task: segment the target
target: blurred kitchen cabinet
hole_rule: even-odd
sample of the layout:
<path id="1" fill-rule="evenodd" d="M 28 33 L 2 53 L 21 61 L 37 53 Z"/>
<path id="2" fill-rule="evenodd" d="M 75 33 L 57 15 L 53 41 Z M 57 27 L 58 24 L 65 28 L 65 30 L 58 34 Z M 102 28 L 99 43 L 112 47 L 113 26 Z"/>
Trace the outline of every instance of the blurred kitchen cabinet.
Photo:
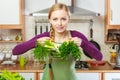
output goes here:
<path id="1" fill-rule="evenodd" d="M 34 73 L 18 73 L 21 75 L 26 79 L 24 80 L 35 80 L 34 77 Z"/>
<path id="2" fill-rule="evenodd" d="M 109 18 L 109 24 L 112 25 L 120 25 L 120 8 L 119 10 L 120 6 L 120 3 L 119 5 L 120 1 L 120 0 L 110 0 L 110 9 L 109 7 L 110 11 L 110 14 L 109 12 L 110 18 L 109 16 L 110 20 Z"/>
<path id="3" fill-rule="evenodd" d="M 22 40 L 20 41 L 24 41 L 24 18 L 23 14 L 24 4 L 24 0 L 0 0 L 0 31 L 1 31 L 6 29 L 11 30 L 17 31 L 16 30 L 20 32 L 19 34 L 21 34 Z M 4 40 L 0 40 L 0 42 L 16 42 L 18 41 L 14 41 L 12 40 L 13 41 L 7 40 L 8 41 Z M 0 32 L 0 36 L 3 36 L 1 34 Z"/>
<path id="4" fill-rule="evenodd" d="M 120 0 L 106 0 L 107 7 L 106 5 L 107 9 L 106 7 L 106 23 L 105 27 L 106 25 L 105 30 L 105 42 L 108 43 L 116 43 L 117 42 L 116 35 L 117 34 L 119 34 L 120 36 L 120 8 L 119 10 L 120 4 L 119 6 Z"/>
<path id="5" fill-rule="evenodd" d="M 40 75 L 39 80 L 42 80 L 43 74 L 44 73 L 40 73 L 39 75 L 39 77 Z"/>
<path id="6" fill-rule="evenodd" d="M 77 79 L 78 80 L 101 80 L 101 73 L 97 73 L 85 72 L 79 72 L 81 73 L 76 73 Z M 42 80 L 43 73 L 40 73 L 39 76 L 40 76 L 40 80 Z M 87 76 L 87 77 L 86 78 L 86 76 Z"/>
<path id="7" fill-rule="evenodd" d="M 38 12 L 47 8 L 49 9 L 51 5 L 52 6 L 55 2 L 55 0 L 25 0 L 25 15 L 29 15 L 38 16 L 38 15 L 36 15 L 37 12 L 40 13 Z M 43 13 L 39 14 L 40 17 L 41 16 L 45 16 L 48 14 L 44 13 Z"/>
<path id="8" fill-rule="evenodd" d="M 113 73 L 106 73 L 108 72 L 104 73 L 104 78 L 103 76 L 104 79 L 102 80 L 120 80 L 120 73 L 118 72 L 113 72 L 115 73 L 111 72 Z"/>
<path id="9" fill-rule="evenodd" d="M 76 72 L 77 80 L 101 80 L 101 73 L 97 73 L 85 72 L 79 72 L 81 73 L 77 73 Z"/>

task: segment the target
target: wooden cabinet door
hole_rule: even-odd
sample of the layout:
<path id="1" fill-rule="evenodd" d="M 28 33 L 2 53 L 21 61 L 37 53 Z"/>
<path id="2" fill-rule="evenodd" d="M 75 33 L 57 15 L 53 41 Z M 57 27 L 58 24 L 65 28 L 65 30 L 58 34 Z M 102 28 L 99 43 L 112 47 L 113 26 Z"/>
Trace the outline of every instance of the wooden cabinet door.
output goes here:
<path id="1" fill-rule="evenodd" d="M 101 73 L 91 73 L 87 72 L 83 73 L 85 72 L 79 72 L 81 73 L 76 73 L 77 79 L 78 80 L 101 80 Z M 40 75 L 40 80 L 42 80 L 43 73 L 40 73 L 39 77 Z"/>
<path id="2" fill-rule="evenodd" d="M 23 13 L 23 1 L 25 0 L 0 0 L 0 28 L 7 29 L 23 29 L 24 23 L 23 16 L 24 18 Z"/>
<path id="3" fill-rule="evenodd" d="M 107 3 L 107 10 L 106 17 L 106 21 L 105 26 L 106 24 L 105 29 L 105 42 L 108 43 L 117 43 L 116 33 L 119 34 L 120 26 L 120 8 L 119 10 L 120 4 L 119 6 L 120 0 L 105 0 L 107 1 L 106 5 Z"/>
<path id="4" fill-rule="evenodd" d="M 20 0 L 0 0 L 0 24 L 3 25 L 11 25 L 20 24 Z"/>
<path id="5" fill-rule="evenodd" d="M 79 72 L 81 73 L 76 73 L 77 79 L 78 80 L 101 80 L 101 73 L 88 73 L 90 72 L 85 73 Z"/>
<path id="6" fill-rule="evenodd" d="M 18 73 L 21 75 L 26 79 L 24 80 L 32 80 L 30 79 L 34 80 L 35 78 L 34 77 L 34 73 Z"/>
<path id="7" fill-rule="evenodd" d="M 42 80 L 43 74 L 44 73 L 40 73 L 39 77 L 40 75 L 40 80 Z"/>
<path id="8" fill-rule="evenodd" d="M 120 80 L 120 73 L 114 72 L 116 73 L 104 73 L 104 80 Z"/>
<path id="9" fill-rule="evenodd" d="M 119 5 L 120 1 L 120 0 L 110 0 L 110 25 L 120 25 L 120 3 Z"/>
<path id="10" fill-rule="evenodd" d="M 4 29 L 8 30 L 9 33 L 10 31 L 10 29 L 15 31 L 19 31 L 18 32 L 21 36 L 22 40 L 18 41 L 15 41 L 13 37 L 12 39 L 7 41 L 3 39 L 3 40 L 0 41 L 1 42 L 18 42 L 25 41 L 24 30 L 24 17 L 23 10 L 24 6 L 23 8 L 24 4 L 23 6 L 24 0 L 0 0 L 0 28 L 1 32 L 5 30 Z M 16 36 L 17 36 L 17 34 L 16 34 L 11 37 Z M 1 34 L 0 34 L 0 36 L 5 36 Z M 8 34 L 8 36 L 11 36 L 11 34 Z"/>

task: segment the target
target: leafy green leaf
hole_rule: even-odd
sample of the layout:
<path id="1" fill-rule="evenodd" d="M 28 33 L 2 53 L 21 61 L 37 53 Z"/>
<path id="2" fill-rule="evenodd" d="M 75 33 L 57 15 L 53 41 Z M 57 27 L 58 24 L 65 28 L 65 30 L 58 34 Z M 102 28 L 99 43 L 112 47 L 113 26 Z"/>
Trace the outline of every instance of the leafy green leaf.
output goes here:
<path id="1" fill-rule="evenodd" d="M 25 80 L 20 74 L 16 72 L 17 73 L 13 73 L 6 70 L 3 70 L 1 74 L 0 75 L 0 80 Z"/>
<path id="2" fill-rule="evenodd" d="M 55 48 L 54 42 L 50 41 L 51 40 L 46 40 L 44 44 L 41 45 L 40 43 L 36 42 L 36 48 L 34 50 L 34 57 L 40 61 L 40 62 L 45 60 L 46 58 L 46 57 L 50 56 L 57 57 L 61 58 L 63 60 L 67 59 L 69 55 L 76 59 L 79 59 L 80 61 L 81 57 L 81 53 L 82 53 L 79 46 L 76 45 L 78 44 L 76 44 L 72 41 L 63 42 L 58 48 Z"/>
<path id="3" fill-rule="evenodd" d="M 80 60 L 81 58 L 81 53 L 82 53 L 79 47 L 80 46 L 76 46 L 78 45 L 76 44 L 72 41 L 67 41 L 69 42 L 65 42 L 59 47 L 59 51 L 61 55 L 61 58 L 64 59 L 62 60 L 67 59 L 67 58 L 70 54 L 73 58 L 78 59 Z"/>

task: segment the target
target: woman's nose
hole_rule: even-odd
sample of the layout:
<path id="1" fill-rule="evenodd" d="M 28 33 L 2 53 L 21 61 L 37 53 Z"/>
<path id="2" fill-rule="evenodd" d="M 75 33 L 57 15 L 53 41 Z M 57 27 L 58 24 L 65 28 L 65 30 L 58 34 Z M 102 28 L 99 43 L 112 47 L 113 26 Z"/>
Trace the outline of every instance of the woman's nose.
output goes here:
<path id="1" fill-rule="evenodd" d="M 58 25 L 62 25 L 62 21 L 60 19 L 58 22 Z"/>

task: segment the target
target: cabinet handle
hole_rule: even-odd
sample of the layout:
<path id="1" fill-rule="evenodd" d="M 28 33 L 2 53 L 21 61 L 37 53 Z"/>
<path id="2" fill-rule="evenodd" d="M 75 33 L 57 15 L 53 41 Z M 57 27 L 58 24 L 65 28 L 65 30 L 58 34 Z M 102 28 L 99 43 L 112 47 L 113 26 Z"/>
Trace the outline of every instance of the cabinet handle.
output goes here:
<path id="1" fill-rule="evenodd" d="M 110 19 L 112 22 L 113 18 L 113 11 L 111 9 Z"/>

